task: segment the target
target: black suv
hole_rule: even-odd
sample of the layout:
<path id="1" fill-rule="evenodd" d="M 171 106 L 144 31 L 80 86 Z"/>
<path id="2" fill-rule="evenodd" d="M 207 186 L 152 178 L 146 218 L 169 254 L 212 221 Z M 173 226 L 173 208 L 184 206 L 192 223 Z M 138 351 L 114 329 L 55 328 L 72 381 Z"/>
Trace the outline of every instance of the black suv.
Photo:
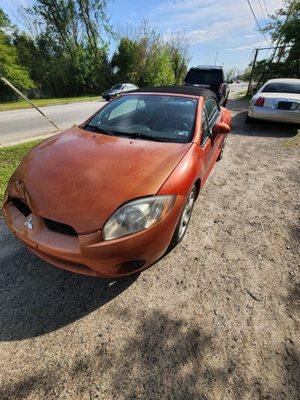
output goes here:
<path id="1" fill-rule="evenodd" d="M 188 72 L 183 83 L 187 86 L 198 86 L 207 88 L 213 91 L 216 95 L 218 99 L 220 105 L 225 107 L 228 99 L 230 88 L 229 90 L 229 85 L 225 81 L 224 73 L 221 66 L 211 66 L 199 65 L 199 66 L 191 68 Z"/>

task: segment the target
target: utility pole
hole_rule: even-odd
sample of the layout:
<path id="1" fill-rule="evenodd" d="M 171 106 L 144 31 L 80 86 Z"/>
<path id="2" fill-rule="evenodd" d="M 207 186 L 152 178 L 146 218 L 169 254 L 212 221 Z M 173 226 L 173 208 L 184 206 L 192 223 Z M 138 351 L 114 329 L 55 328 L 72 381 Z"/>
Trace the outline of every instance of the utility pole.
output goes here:
<path id="1" fill-rule="evenodd" d="M 235 78 L 237 74 L 237 67 L 235 67 L 234 72 L 233 80 L 234 78 L 235 80 Z"/>
<path id="2" fill-rule="evenodd" d="M 217 65 L 218 51 L 216 51 L 215 60 L 215 64 L 213 65 Z"/>
<path id="3" fill-rule="evenodd" d="M 257 61 L 258 53 L 259 51 L 268 50 L 277 50 L 290 48 L 293 46 L 289 45 L 280 46 L 277 44 L 276 46 L 266 47 L 256 48 L 254 58 L 252 63 L 252 67 L 250 75 L 248 87 L 247 91 L 247 95 L 253 94 L 252 93 L 252 89 L 251 85 L 252 83 L 255 66 Z M 272 63 L 274 58 L 273 56 L 270 61 Z"/>
<path id="4" fill-rule="evenodd" d="M 252 83 L 253 75 L 256 63 L 259 50 L 257 47 L 255 50 L 254 60 L 253 58 L 252 68 L 251 71 L 248 85 L 247 94 L 248 95 L 252 94 Z"/>

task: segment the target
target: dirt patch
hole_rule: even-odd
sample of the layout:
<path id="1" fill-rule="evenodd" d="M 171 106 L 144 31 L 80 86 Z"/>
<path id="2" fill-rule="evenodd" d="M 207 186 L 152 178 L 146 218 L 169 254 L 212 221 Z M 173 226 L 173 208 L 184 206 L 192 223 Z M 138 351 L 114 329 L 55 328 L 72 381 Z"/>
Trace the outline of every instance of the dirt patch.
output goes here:
<path id="1" fill-rule="evenodd" d="M 196 204 L 187 236 L 182 243 L 154 266 L 137 277 L 119 281 L 105 281 L 77 276 L 52 268 L 32 255 L 10 235 L 2 222 L 0 241 L 0 355 L 1 399 L 128 399 L 267 400 L 298 400 L 300 391 L 299 352 L 299 147 L 287 147 L 282 144 L 296 134 L 291 127 L 264 125 L 244 125 L 246 105 L 236 99 L 228 103 L 234 113 L 234 129 L 228 140 L 223 160 L 216 165 Z"/>

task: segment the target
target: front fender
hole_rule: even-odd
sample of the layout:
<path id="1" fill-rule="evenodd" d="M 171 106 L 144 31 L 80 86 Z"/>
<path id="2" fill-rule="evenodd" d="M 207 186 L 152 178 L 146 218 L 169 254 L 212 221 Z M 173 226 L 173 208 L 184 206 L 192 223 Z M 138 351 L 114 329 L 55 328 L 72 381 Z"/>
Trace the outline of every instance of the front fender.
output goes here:
<path id="1" fill-rule="evenodd" d="M 168 178 L 164 183 L 157 194 L 161 195 L 166 194 L 174 194 L 186 196 L 189 192 L 197 179 L 200 178 L 201 181 L 204 173 L 201 168 L 201 150 L 200 146 L 193 142 L 193 144 L 186 154 Z"/>

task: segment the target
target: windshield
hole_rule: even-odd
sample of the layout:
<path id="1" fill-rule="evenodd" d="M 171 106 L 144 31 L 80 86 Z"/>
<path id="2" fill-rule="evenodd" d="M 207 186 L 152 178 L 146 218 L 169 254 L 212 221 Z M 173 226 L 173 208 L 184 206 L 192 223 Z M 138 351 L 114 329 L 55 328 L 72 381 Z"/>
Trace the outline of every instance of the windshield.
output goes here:
<path id="1" fill-rule="evenodd" d="M 197 103 L 197 99 L 193 99 L 176 96 L 162 95 L 146 95 L 139 94 L 123 96 L 113 101 L 99 111 L 85 127 L 85 129 L 97 131 L 108 134 L 153 140 L 184 143 L 191 141 L 193 132 Z"/>
<path id="2" fill-rule="evenodd" d="M 185 79 L 185 83 L 196 84 L 218 85 L 223 82 L 223 75 L 221 70 L 213 70 L 195 69 L 191 69 L 188 73 Z"/>
<path id="3" fill-rule="evenodd" d="M 300 94 L 300 83 L 286 83 L 275 82 L 267 84 L 263 89 L 262 92 L 273 93 L 283 93 Z"/>
<path id="4" fill-rule="evenodd" d="M 123 85 L 121 84 L 117 84 L 113 86 L 113 88 L 112 86 L 110 90 L 112 91 L 113 90 L 120 90 L 121 89 Z"/>

